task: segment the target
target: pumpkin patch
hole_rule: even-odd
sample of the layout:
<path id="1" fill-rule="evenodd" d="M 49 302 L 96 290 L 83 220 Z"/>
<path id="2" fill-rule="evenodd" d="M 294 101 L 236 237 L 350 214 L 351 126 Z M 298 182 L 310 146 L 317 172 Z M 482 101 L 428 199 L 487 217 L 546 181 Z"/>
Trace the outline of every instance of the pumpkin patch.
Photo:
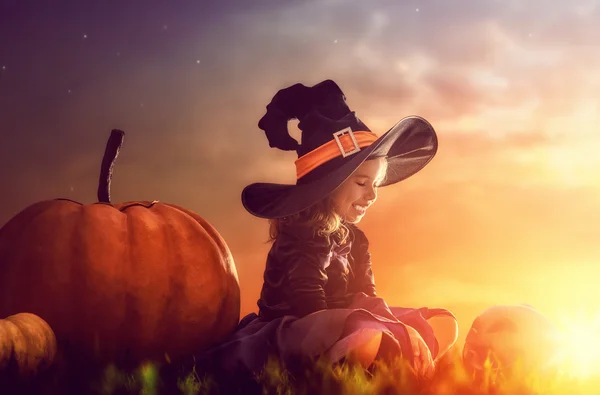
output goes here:
<path id="1" fill-rule="evenodd" d="M 234 262 L 227 244 L 214 227 L 196 213 L 176 205 L 156 201 L 110 202 L 110 181 L 114 164 L 123 140 L 123 132 L 114 129 L 107 145 L 102 164 L 97 203 L 85 204 L 66 199 L 54 199 L 33 204 L 16 215 L 0 229 L 0 317 L 24 311 L 31 312 L 43 318 L 53 330 L 60 345 L 64 344 L 87 359 L 105 362 L 137 363 L 146 359 L 178 358 L 206 348 L 218 342 L 233 331 L 239 321 L 240 307 L 239 283 Z"/>

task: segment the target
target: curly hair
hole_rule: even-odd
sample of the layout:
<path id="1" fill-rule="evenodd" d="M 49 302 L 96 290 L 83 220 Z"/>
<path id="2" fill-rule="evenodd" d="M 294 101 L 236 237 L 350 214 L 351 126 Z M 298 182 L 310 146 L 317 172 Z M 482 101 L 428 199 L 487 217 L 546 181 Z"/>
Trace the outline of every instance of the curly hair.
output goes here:
<path id="1" fill-rule="evenodd" d="M 312 206 L 296 214 L 286 217 L 269 220 L 269 231 L 270 241 L 275 240 L 283 228 L 287 226 L 301 224 L 315 229 L 315 236 L 321 236 L 326 238 L 331 245 L 333 240 L 337 244 L 344 244 L 347 239 L 349 231 L 343 221 L 342 217 L 335 211 L 331 195 Z"/>
<path id="2" fill-rule="evenodd" d="M 306 209 L 296 214 L 286 217 L 269 220 L 269 241 L 274 241 L 284 227 L 292 225 L 304 225 L 310 227 L 315 230 L 315 236 L 321 236 L 326 238 L 331 245 L 332 241 L 339 245 L 344 244 L 347 240 L 349 231 L 342 218 L 336 211 L 334 206 L 332 194 Z M 378 184 L 382 183 L 387 176 L 388 164 L 385 160 L 376 180 Z M 383 157 L 377 157 L 372 159 L 385 158 Z"/>

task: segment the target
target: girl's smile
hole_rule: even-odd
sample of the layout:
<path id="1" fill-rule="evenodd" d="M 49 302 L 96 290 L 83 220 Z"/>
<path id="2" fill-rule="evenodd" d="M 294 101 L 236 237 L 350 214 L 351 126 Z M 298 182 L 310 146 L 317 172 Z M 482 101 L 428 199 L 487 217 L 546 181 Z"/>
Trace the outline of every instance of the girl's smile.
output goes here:
<path id="1" fill-rule="evenodd" d="M 363 206 L 355 204 L 351 206 L 360 214 L 358 215 L 364 215 L 368 206 Z"/>
<path id="2" fill-rule="evenodd" d="M 353 223 L 358 223 L 366 213 L 367 209 L 374 203 L 377 197 L 377 188 L 384 176 L 387 162 L 384 157 L 365 161 L 332 195 L 334 206 L 336 211 L 346 222 Z"/>

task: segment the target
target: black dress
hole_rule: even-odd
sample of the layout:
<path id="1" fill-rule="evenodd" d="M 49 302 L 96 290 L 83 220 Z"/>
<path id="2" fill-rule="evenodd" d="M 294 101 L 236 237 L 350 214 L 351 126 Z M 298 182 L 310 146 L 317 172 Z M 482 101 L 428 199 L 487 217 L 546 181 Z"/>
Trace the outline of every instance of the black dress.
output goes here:
<path id="1" fill-rule="evenodd" d="M 205 354 L 206 360 L 223 371 L 237 371 L 260 372 L 270 355 L 277 358 L 284 366 L 298 358 L 314 358 L 325 356 L 334 363 L 345 356 L 349 340 L 367 330 L 378 330 L 384 333 L 386 354 L 412 355 L 410 342 L 405 325 L 409 325 L 420 333 L 435 359 L 438 352 L 438 345 L 427 319 L 439 315 L 454 316 L 447 309 L 389 307 L 376 293 L 367 238 L 362 231 L 353 225 L 349 225 L 349 241 L 343 245 L 329 245 L 325 238 L 314 235 L 311 229 L 304 227 L 286 228 L 274 242 L 267 258 L 263 286 L 258 304 L 259 312 L 249 314 L 242 319 L 234 334 L 225 341 Z"/>

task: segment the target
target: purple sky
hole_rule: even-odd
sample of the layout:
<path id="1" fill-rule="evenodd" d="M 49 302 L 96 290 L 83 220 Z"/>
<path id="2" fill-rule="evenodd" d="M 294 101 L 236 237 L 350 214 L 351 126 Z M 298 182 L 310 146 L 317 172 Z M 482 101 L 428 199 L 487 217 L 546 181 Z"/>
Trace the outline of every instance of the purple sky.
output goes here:
<path id="1" fill-rule="evenodd" d="M 189 207 L 213 223 L 230 244 L 240 273 L 245 311 L 255 308 L 266 250 L 266 224 L 244 212 L 238 196 L 245 185 L 255 181 L 294 182 L 293 154 L 271 149 L 257 124 L 274 92 L 297 81 L 311 85 L 329 77 L 337 81 L 347 95 L 349 104 L 373 130 L 382 133 L 403 116 L 417 114 L 425 117 L 435 126 L 441 142 L 438 156 L 424 171 L 402 184 L 382 190 L 379 201 L 362 225 L 372 241 L 381 294 L 395 304 L 444 304 L 461 312 L 465 325 L 484 306 L 494 303 L 530 302 L 555 315 L 579 300 L 600 300 L 600 292 L 591 280 L 597 274 L 600 209 L 600 140 L 598 136 L 600 84 L 600 5 L 598 1 L 409 0 L 204 1 L 122 1 L 3 1 L 0 10 L 0 225 L 34 201 L 64 196 L 87 203 L 95 201 L 100 162 L 111 128 L 121 128 L 126 134 L 112 184 L 113 201 L 158 199 Z M 554 289 L 555 300 L 544 296 L 548 289 Z M 595 313 L 600 307 L 586 302 Z"/>

